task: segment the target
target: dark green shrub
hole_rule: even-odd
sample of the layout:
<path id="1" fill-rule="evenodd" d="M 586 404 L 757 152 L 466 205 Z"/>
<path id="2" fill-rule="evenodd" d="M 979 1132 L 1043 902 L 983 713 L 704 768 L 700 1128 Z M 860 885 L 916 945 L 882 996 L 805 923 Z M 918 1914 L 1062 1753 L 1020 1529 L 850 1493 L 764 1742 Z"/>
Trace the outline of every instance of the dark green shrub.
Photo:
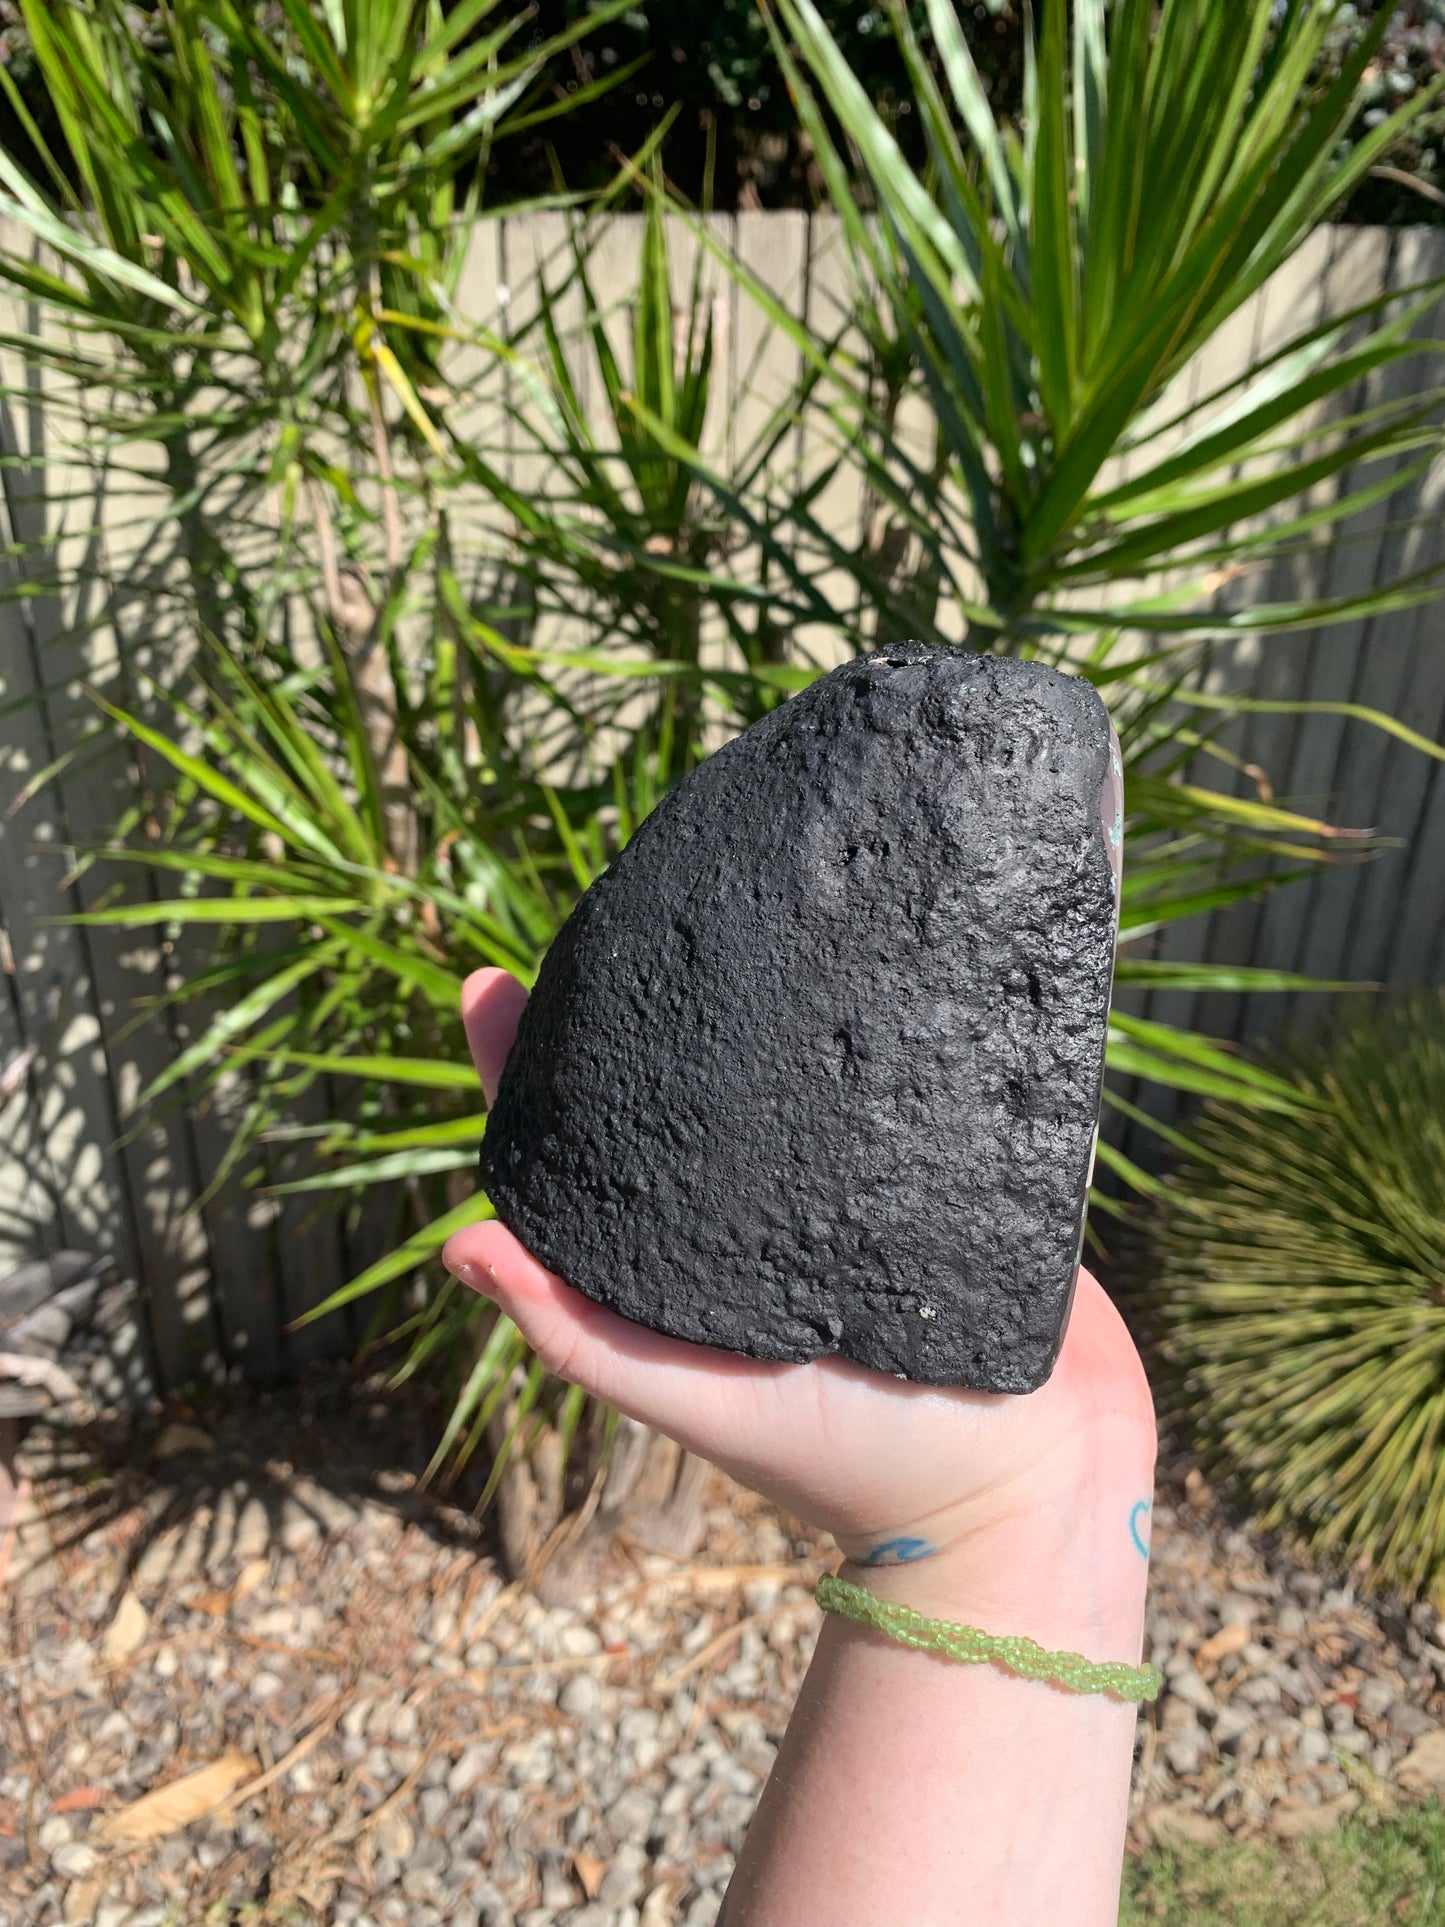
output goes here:
<path id="1" fill-rule="evenodd" d="M 1319 1551 L 1360 1562 L 1368 1584 L 1413 1592 L 1445 1586 L 1445 993 L 1435 990 L 1356 1014 L 1319 1047 L 1295 1053 L 1288 1066 L 1312 1108 L 1297 1116 L 1268 1115 L 1220 1101 L 1206 1107 L 1161 1208 L 1153 1299 L 1167 1371 L 1160 1385 L 1165 1401 L 1217 1468 L 1241 1483 L 1268 1526 L 1294 1525 Z"/>
<path id="2" fill-rule="evenodd" d="M 493 160 L 493 199 L 533 193 L 550 181 L 549 144 L 570 186 L 598 185 L 608 176 L 610 149 L 636 151 L 665 109 L 677 110 L 667 149 L 669 173 L 690 198 L 702 195 L 710 126 L 716 141 L 714 193 L 717 206 L 811 205 L 821 189 L 769 40 L 760 0 L 640 0 L 627 13 L 599 28 L 559 63 L 555 83 L 563 89 L 645 62 L 614 94 L 583 107 L 530 143 L 523 139 L 498 150 Z M 890 22 L 898 0 L 814 0 L 818 13 L 867 93 L 895 128 L 911 161 L 922 158 L 923 141 L 907 76 Z M 1355 137 L 1424 88 L 1445 62 L 1445 0 L 1383 0 L 1396 14 L 1361 92 Z M 1399 178 L 1414 175 L 1445 189 L 1445 118 L 1438 113 L 1423 120 L 1355 191 L 1341 214 L 1348 222 L 1419 223 L 1445 219 L 1445 204 Z M 956 9 L 975 62 L 997 113 L 1017 115 L 1023 95 L 1023 0 L 975 0 Z M 1382 6 L 1382 0 L 1340 0 L 1331 51 L 1335 61 L 1345 57 Z M 541 0 L 537 30 L 551 32 L 588 15 L 593 0 Z M 903 0 L 903 8 L 925 48 L 931 46 L 925 0 Z"/>
<path id="3" fill-rule="evenodd" d="M 577 77 L 613 72 L 640 58 L 646 64 L 608 99 L 571 116 L 564 127 L 546 130 L 565 179 L 575 185 L 604 177 L 610 144 L 634 152 L 666 109 L 677 109 L 667 148 L 668 172 L 694 200 L 702 193 L 710 128 L 716 141 L 714 190 L 717 205 L 811 205 L 820 190 L 757 0 L 642 0 L 590 37 L 574 63 Z M 891 0 L 818 0 L 819 12 L 870 96 L 908 144 L 921 152 L 921 138 L 909 139 L 914 110 L 906 69 L 890 24 Z M 1022 9 L 1017 0 L 980 0 L 960 9 L 983 80 L 1004 113 L 1017 110 L 1022 88 Z M 523 143 L 497 161 L 498 186 L 506 193 L 544 172 L 541 148 Z M 543 0 L 538 21 L 548 31 L 587 12 L 590 0 Z M 926 34 L 926 0 L 906 0 L 914 28 Z"/>
<path id="4" fill-rule="evenodd" d="M 1445 216 L 1445 115 L 1438 105 L 1419 120 L 1354 193 L 1345 211 L 1347 219 L 1368 224 L 1439 223 Z M 1414 0 L 1398 9 L 1361 95 L 1356 132 L 1365 133 L 1404 100 L 1416 97 L 1445 66 L 1445 0 Z M 1361 16 L 1380 10 L 1377 6 L 1345 8 L 1339 42 L 1347 42 Z"/>
<path id="5" fill-rule="evenodd" d="M 615 89 L 498 146 L 489 158 L 489 201 L 524 200 L 550 188 L 557 173 L 574 189 L 602 186 L 613 176 L 616 153 L 638 151 L 666 111 L 675 114 L 666 149 L 670 175 L 692 200 L 710 190 L 718 207 L 810 205 L 820 196 L 820 185 L 774 54 L 759 0 L 640 0 L 626 12 L 596 28 L 552 64 L 549 90 L 557 106 L 590 85 L 617 76 Z M 895 0 L 815 0 L 819 14 L 873 101 L 895 127 L 911 160 L 923 155 L 911 90 L 890 19 Z M 1445 220 L 1445 114 L 1427 115 L 1354 193 L 1342 213 L 1345 220 L 1389 223 Z M 1357 134 L 1420 91 L 1445 63 L 1445 0 L 1411 0 L 1399 7 L 1360 96 Z M 973 57 L 997 111 L 1016 115 L 1022 99 L 1024 10 L 1020 0 L 974 0 L 958 9 Z M 48 139 L 55 132 L 26 28 L 15 0 L 0 0 L 0 55 Z M 581 24 L 596 10 L 595 0 L 539 0 L 532 30 L 535 45 Z M 1348 52 L 1382 0 L 1343 1 L 1333 42 L 1336 57 Z M 30 140 L 0 99 L 0 145 L 26 159 Z M 903 0 L 909 18 L 923 45 L 929 45 L 926 0 Z M 1434 195 L 1411 186 L 1401 176 L 1419 176 Z M 158 11 L 150 0 L 133 17 Z"/>

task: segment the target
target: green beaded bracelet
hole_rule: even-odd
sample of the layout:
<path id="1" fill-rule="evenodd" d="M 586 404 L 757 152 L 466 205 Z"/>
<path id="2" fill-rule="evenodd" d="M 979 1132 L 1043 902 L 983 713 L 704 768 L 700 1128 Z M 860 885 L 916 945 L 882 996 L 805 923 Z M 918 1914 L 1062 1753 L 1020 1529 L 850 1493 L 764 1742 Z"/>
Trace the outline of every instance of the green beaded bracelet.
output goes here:
<path id="1" fill-rule="evenodd" d="M 1135 1667 L 1122 1662 L 1094 1662 L 1069 1651 L 1048 1651 L 1024 1635 L 993 1635 L 971 1626 L 927 1618 L 911 1607 L 882 1601 L 864 1589 L 830 1574 L 817 1582 L 816 1597 L 821 1608 L 873 1628 L 906 1645 L 944 1655 L 962 1663 L 997 1663 L 1024 1677 L 1060 1685 L 1082 1694 L 1109 1694 L 1123 1701 L 1154 1700 L 1162 1688 L 1162 1675 L 1155 1665 Z"/>

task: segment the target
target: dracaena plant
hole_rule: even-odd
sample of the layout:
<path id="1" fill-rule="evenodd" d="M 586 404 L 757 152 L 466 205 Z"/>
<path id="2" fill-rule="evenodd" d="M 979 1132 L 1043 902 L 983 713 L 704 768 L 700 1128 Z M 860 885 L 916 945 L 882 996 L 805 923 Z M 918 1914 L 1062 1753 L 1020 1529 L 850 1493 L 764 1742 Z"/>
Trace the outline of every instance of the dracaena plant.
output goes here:
<path id="1" fill-rule="evenodd" d="M 846 66 L 811 0 L 777 0 L 777 45 L 855 262 L 873 281 L 870 313 L 915 369 L 943 442 L 938 474 L 920 467 L 896 436 L 869 451 L 888 502 L 910 518 L 934 568 L 922 580 L 964 612 L 973 646 L 992 647 L 1122 626 L 1156 636 L 1314 624 L 1327 611 L 1258 609 L 1243 592 L 1223 615 L 1199 585 L 1225 562 L 1256 580 L 1287 544 L 1348 517 L 1379 481 L 1342 491 L 1322 513 L 1250 526 L 1250 518 L 1295 506 L 1310 487 L 1387 456 L 1428 459 L 1430 394 L 1415 394 L 1355 421 L 1319 407 L 1423 346 L 1410 332 L 1438 288 L 1422 287 L 1418 304 L 1386 294 L 1295 338 L 1236 381 L 1189 401 L 1173 385 L 1222 327 L 1319 226 L 1426 103 L 1410 102 L 1342 153 L 1358 90 L 1389 20 L 1381 13 L 1334 77 L 1312 86 L 1337 7 L 1250 0 L 1224 11 L 1203 0 L 1080 0 L 1069 15 L 1061 0 L 1046 0 L 1028 50 L 1025 108 L 1018 128 L 996 123 L 951 0 L 927 0 L 932 45 L 926 54 L 902 7 L 892 9 L 929 152 L 927 172 L 915 172 Z M 1182 570 L 1190 588 L 1162 598 L 1152 577 Z M 873 192 L 870 211 L 856 188 L 859 173 Z M 848 138 L 846 157 L 824 105 Z"/>
<path id="2" fill-rule="evenodd" d="M 789 519 L 795 554 L 822 554 L 857 587 L 859 641 L 909 635 L 1044 658 L 1092 678 L 1111 704 L 1125 749 L 1130 807 L 1119 982 L 1144 988 L 1310 988 L 1279 973 L 1166 963 L 1142 953 L 1162 926 L 1306 873 L 1340 842 L 1332 825 L 1278 805 L 1262 782 L 1240 794 L 1200 782 L 1200 767 L 1240 765 L 1219 739 L 1223 724 L 1254 706 L 1247 692 L 1203 679 L 1211 645 L 1246 635 L 1266 646 L 1291 632 L 1388 612 L 1437 593 L 1432 571 L 1328 601 L 1296 586 L 1352 517 L 1407 489 L 1439 454 L 1438 393 L 1421 374 L 1439 282 L 1379 294 L 1291 337 L 1234 379 L 1184 380 L 1217 335 L 1439 97 L 1445 76 L 1349 146 L 1346 141 L 1390 11 L 1386 9 L 1336 57 L 1345 9 L 1293 0 L 1169 0 L 1045 0 L 1026 32 L 1024 108 L 1016 124 L 995 115 L 952 0 L 928 0 L 926 37 L 899 3 L 890 9 L 928 159 L 915 169 L 843 57 L 813 0 L 772 0 L 772 39 L 837 217 L 852 280 L 831 339 L 804 328 L 734 259 L 729 268 L 784 329 L 818 382 L 813 415 L 828 462 L 852 466 L 863 489 L 865 541 L 851 546 L 814 511 L 820 473 Z M 1197 1093 L 1252 1090 L 1261 1104 L 1290 1103 L 1288 1093 L 1221 1045 L 1115 1009 L 1111 1068 Z M 1441 751 L 1388 715 L 1337 706 L 1428 755 Z M 1100 1154 L 1133 1183 L 1142 1176 L 1106 1142 Z"/>
<path id="3" fill-rule="evenodd" d="M 504 479 L 491 450 L 452 436 L 459 465 L 509 510 L 508 541 L 496 619 L 469 625 L 477 646 L 510 676 L 513 690 L 531 685 L 544 704 L 536 748 L 542 762 L 581 783 L 598 781 L 597 746 L 626 710 L 625 730 L 663 746 L 667 781 L 684 774 L 724 732 L 743 727 L 810 674 L 787 661 L 786 626 L 801 613 L 829 613 L 807 571 L 786 557 L 788 585 L 767 579 L 782 554 L 773 523 L 784 508 L 766 496 L 763 480 L 815 383 L 810 375 L 768 410 L 734 450 L 716 488 L 700 476 L 749 390 L 746 369 L 730 392 L 718 346 L 718 301 L 706 277 L 710 256 L 695 247 L 689 274 L 678 273 L 678 232 L 666 217 L 656 161 L 645 174 L 653 189 L 640 220 L 607 215 L 574 225 L 556 261 L 541 264 L 531 295 L 535 312 L 514 332 L 510 350 L 529 371 L 530 391 L 510 417 L 516 463 L 543 479 L 532 492 Z M 628 223 L 638 245 L 635 277 L 611 306 L 599 291 L 595 252 L 612 219 Z"/>
<path id="4" fill-rule="evenodd" d="M 272 1179 L 293 1142 L 315 1151 L 294 1107 L 320 1072 L 284 1052 L 347 1062 L 356 1101 L 326 1140 L 338 1203 L 385 1184 L 396 1192 L 395 1257 L 367 1271 L 372 1285 L 414 1272 L 432 1247 L 407 1243 L 471 1191 L 447 1186 L 479 1106 L 455 1011 L 456 965 L 492 956 L 526 975 L 560 915 L 551 846 L 526 849 L 526 819 L 547 807 L 525 744 L 488 741 L 490 781 L 476 772 L 495 662 L 477 647 L 475 558 L 449 545 L 444 483 L 457 477 L 430 414 L 448 399 L 439 370 L 493 139 L 539 122 L 556 107 L 545 65 L 585 24 L 543 44 L 498 0 L 358 0 L 252 8 L 186 0 L 149 16 L 107 0 L 23 8 L 48 111 L 36 122 L 4 69 L 0 76 L 29 150 L 0 156 L 0 209 L 8 218 L 0 280 L 18 302 L 6 344 L 45 382 L 45 436 L 24 487 L 40 533 L 12 596 L 60 592 L 72 621 L 47 633 L 46 674 L 65 678 L 102 630 L 103 713 L 129 729 L 155 785 L 151 839 L 170 931 L 186 941 L 174 994 L 190 1041 L 145 1094 L 147 1108 L 225 1091 L 234 1133 L 207 1186 Z M 465 331 L 485 383 L 505 361 L 505 347 L 480 324 Z M 131 927 L 152 922 L 122 883 L 95 914 Z M 78 556 L 55 543 L 85 495 L 93 538 Z M 93 733 L 64 745 L 51 777 L 108 748 Z M 408 1137 L 421 1089 L 440 1095 L 419 1143 Z M 204 1363 L 195 1346 L 167 1362 L 179 1374 Z M 117 856 L 144 810 L 116 820 Z"/>

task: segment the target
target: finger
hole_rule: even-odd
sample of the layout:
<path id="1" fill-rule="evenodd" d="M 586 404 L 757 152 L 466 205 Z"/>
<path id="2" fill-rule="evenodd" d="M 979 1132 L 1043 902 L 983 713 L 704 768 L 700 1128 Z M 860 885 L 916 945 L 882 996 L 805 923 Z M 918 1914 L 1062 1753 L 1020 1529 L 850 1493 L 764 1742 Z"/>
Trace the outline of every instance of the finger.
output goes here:
<path id="1" fill-rule="evenodd" d="M 663 1431 L 699 1455 L 716 1460 L 734 1457 L 739 1446 L 738 1425 L 757 1411 L 748 1391 L 767 1397 L 783 1375 L 807 1368 L 760 1361 L 662 1336 L 589 1300 L 539 1263 L 504 1225 L 494 1219 L 456 1233 L 442 1252 L 445 1265 L 466 1284 L 488 1296 L 517 1325 L 547 1369 L 575 1383 L 630 1416 Z"/>
<path id="2" fill-rule="evenodd" d="M 1128 1428 L 1153 1434 L 1155 1427 L 1153 1396 L 1141 1358 L 1123 1317 L 1111 1298 L 1091 1273 L 1081 1267 L 1071 1318 L 1060 1357 L 1044 1394 L 1072 1398 L 1079 1410 L 1092 1408 Z"/>
<path id="3" fill-rule="evenodd" d="M 499 968 L 485 968 L 468 975 L 461 992 L 461 1009 L 469 1047 L 483 1087 L 488 1109 L 494 1104 L 502 1070 L 512 1045 L 529 992 L 517 979 Z"/>

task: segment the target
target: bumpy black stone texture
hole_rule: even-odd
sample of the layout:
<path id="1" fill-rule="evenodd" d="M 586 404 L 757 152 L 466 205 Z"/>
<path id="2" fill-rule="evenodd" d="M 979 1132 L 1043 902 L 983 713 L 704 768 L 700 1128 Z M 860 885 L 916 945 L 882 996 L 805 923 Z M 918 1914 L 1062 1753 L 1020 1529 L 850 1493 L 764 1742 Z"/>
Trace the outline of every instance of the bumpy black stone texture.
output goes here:
<path id="1" fill-rule="evenodd" d="M 1108 714 L 1088 684 L 1035 665 L 908 644 L 850 661 L 724 746 L 665 799 L 578 906 L 549 950 L 504 1073 L 482 1156 L 483 1179 L 499 1215 L 540 1259 L 588 1295 L 660 1332 L 769 1359 L 799 1361 L 832 1352 L 913 1381 L 1024 1393 L 1044 1382 L 1058 1355 L 1072 1297 L 1100 1092 L 1114 937 L 1114 884 L 1100 802 L 1112 755 Z"/>

